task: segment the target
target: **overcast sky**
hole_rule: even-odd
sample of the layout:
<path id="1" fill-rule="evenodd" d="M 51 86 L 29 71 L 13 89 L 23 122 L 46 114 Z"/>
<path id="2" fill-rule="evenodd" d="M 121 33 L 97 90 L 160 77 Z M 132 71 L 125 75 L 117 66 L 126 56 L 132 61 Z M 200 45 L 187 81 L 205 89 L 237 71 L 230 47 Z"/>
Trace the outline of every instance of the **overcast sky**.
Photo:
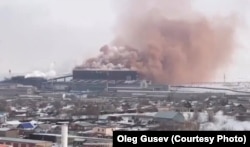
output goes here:
<path id="1" fill-rule="evenodd" d="M 112 28 L 115 22 L 115 14 L 112 0 L 0 0 L 0 75 L 7 74 L 9 69 L 14 73 L 26 73 L 35 70 L 47 71 L 51 63 L 55 61 L 55 67 L 58 73 L 68 73 L 77 64 L 81 63 L 88 57 L 96 55 L 101 46 L 111 41 L 113 37 Z M 239 35 L 240 40 L 245 46 L 238 49 L 231 66 L 227 69 L 223 69 L 218 75 L 222 78 L 224 71 L 230 79 L 235 80 L 243 79 L 250 80 L 250 54 L 247 29 L 244 28 Z M 250 5 L 240 3 L 236 0 L 197 0 L 194 6 L 205 13 L 211 15 L 226 15 L 233 11 L 240 12 L 241 16 L 246 18 L 246 20 L 250 20 L 250 17 L 246 15 L 247 11 L 250 7 Z M 246 2 L 249 0 L 238 0 Z"/>

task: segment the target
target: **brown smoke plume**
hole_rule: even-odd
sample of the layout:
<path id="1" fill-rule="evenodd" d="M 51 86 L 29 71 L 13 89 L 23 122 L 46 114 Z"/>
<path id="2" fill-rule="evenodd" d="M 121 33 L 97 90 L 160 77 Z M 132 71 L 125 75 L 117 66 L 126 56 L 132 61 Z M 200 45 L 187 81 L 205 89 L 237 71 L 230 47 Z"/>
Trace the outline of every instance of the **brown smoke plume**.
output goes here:
<path id="1" fill-rule="evenodd" d="M 134 69 L 140 72 L 142 76 L 155 82 L 177 84 L 193 82 L 202 82 L 210 80 L 214 75 L 217 69 L 223 66 L 229 61 L 233 51 L 235 42 L 234 36 L 236 27 L 235 23 L 227 20 L 232 20 L 232 18 L 208 18 L 192 10 L 191 1 L 187 0 L 128 0 L 123 3 L 119 0 L 119 6 L 118 21 L 115 32 L 116 38 L 112 43 L 114 47 L 104 46 L 101 50 L 102 53 L 99 57 L 90 59 L 84 64 L 84 67 L 95 68 L 103 67 L 106 68 L 123 68 Z"/>

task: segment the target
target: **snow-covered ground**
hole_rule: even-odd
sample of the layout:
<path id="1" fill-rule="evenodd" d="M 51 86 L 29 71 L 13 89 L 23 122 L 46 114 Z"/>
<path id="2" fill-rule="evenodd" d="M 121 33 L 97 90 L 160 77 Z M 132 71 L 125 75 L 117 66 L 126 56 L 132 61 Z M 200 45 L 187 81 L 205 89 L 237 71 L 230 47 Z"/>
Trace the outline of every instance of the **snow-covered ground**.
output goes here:
<path id="1" fill-rule="evenodd" d="M 222 112 L 218 112 L 215 116 L 215 121 L 213 122 L 209 122 L 202 124 L 200 129 L 203 130 L 238 130 L 236 131 L 250 130 L 250 121 L 238 121 L 234 118 L 229 116 L 222 115 L 224 114 Z"/>
<path id="2" fill-rule="evenodd" d="M 235 119 L 235 118 L 231 116 L 227 116 L 222 113 L 224 112 L 217 112 L 214 116 L 214 121 L 212 122 L 208 122 L 208 114 L 205 112 L 201 112 L 203 113 L 199 113 L 198 121 L 200 124 L 200 130 L 235 130 L 237 131 L 250 130 L 250 121 L 239 121 Z M 184 112 L 183 114 L 187 121 L 193 117 L 193 113 Z"/>
<path id="3" fill-rule="evenodd" d="M 223 112 L 217 112 L 214 116 L 214 121 L 212 122 L 208 122 L 208 113 L 206 112 L 200 112 L 198 117 L 198 121 L 200 124 L 200 130 L 219 130 L 217 131 L 224 130 L 235 130 L 239 131 L 244 130 L 250 130 L 250 121 L 239 121 L 237 120 L 233 117 L 224 115 Z M 130 114 L 118 114 L 106 115 L 102 115 L 103 118 L 105 118 L 108 116 L 117 116 L 136 115 L 144 115 L 153 116 L 157 113 L 132 113 L 134 114 L 128 113 Z M 183 112 L 183 114 L 186 120 L 189 120 L 193 118 L 193 112 Z"/>

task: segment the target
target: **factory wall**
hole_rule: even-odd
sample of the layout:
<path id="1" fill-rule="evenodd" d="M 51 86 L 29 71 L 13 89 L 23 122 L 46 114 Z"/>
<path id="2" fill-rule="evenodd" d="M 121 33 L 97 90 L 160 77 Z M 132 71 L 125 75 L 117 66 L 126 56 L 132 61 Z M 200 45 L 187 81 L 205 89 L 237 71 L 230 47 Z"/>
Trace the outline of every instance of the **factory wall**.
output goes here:
<path id="1" fill-rule="evenodd" d="M 80 79 L 95 80 L 136 80 L 138 77 L 138 75 L 136 71 L 119 71 L 121 70 L 114 71 L 96 70 L 73 70 L 73 79 L 80 80 Z"/>
<path id="2" fill-rule="evenodd" d="M 10 81 L 8 82 L 12 82 L 24 85 L 29 85 L 34 86 L 38 88 L 40 88 L 43 82 L 46 82 L 46 79 L 42 78 L 36 77 L 25 78 L 24 76 L 15 76 L 17 77 L 12 77 Z"/>

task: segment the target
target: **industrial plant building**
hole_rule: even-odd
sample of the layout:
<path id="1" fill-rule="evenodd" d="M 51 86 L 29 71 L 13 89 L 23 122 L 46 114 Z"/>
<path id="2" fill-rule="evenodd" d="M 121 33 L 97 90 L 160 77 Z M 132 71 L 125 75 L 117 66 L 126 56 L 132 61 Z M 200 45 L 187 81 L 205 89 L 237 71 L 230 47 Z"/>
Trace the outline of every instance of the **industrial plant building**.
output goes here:
<path id="1" fill-rule="evenodd" d="M 157 95 L 166 97 L 168 93 L 169 87 L 168 85 L 163 85 L 155 84 L 141 78 L 139 72 L 132 70 L 105 70 L 83 69 L 73 69 L 72 74 L 53 78 L 49 79 L 46 79 L 38 77 L 32 77 L 26 78 L 23 76 L 17 76 L 3 82 L 9 84 L 14 83 L 33 86 L 37 88 L 39 92 L 49 92 L 53 93 L 57 92 L 76 93 L 88 93 L 89 95 L 96 94 L 120 97 L 126 96 L 128 97 L 132 96 L 145 95 Z"/>
<path id="2" fill-rule="evenodd" d="M 78 80 L 116 80 L 114 81 L 121 80 L 127 80 L 125 81 L 137 80 L 138 78 L 138 73 L 136 71 L 128 70 L 90 70 L 78 69 L 74 69 L 73 72 L 73 79 Z"/>
<path id="3" fill-rule="evenodd" d="M 66 93 L 76 95 L 86 95 L 90 97 L 99 97 L 97 96 L 106 97 L 144 97 L 170 98 L 168 97 L 177 98 L 186 98 L 204 94 L 208 95 L 215 95 L 219 96 L 224 95 L 226 89 L 220 89 L 216 88 L 212 89 L 202 89 L 198 87 L 182 86 L 180 87 L 176 86 L 172 86 L 165 84 L 160 84 L 152 82 L 142 78 L 138 72 L 133 70 L 106 70 L 82 69 L 76 68 L 78 69 L 73 69 L 72 73 L 67 75 L 59 76 L 48 79 L 43 78 L 39 77 L 33 77 L 25 78 L 25 76 L 16 76 L 4 81 L 0 85 L 0 91 L 2 91 L 2 94 L 14 96 L 21 95 L 30 95 L 34 94 L 49 95 L 53 93 L 53 97 L 57 94 L 62 95 Z M 232 93 L 230 90 L 227 92 Z"/>

